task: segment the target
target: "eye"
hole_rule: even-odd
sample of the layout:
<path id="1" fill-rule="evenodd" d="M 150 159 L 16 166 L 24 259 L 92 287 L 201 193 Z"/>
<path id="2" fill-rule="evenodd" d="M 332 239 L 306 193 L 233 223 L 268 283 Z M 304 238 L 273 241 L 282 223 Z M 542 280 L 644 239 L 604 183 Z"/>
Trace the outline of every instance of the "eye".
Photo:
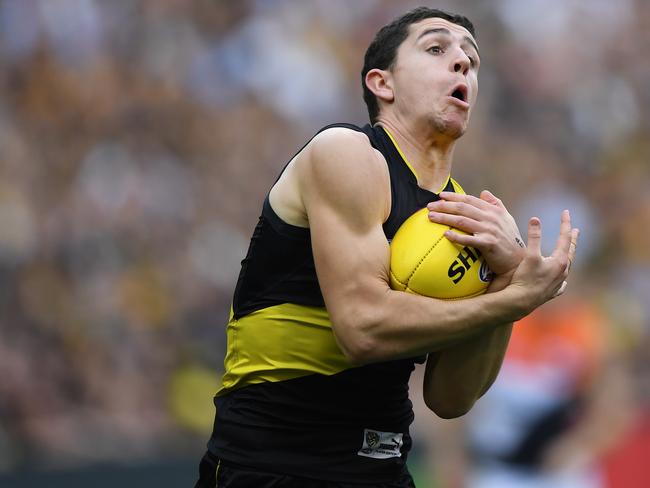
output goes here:
<path id="1" fill-rule="evenodd" d="M 478 68 L 479 62 L 479 58 L 471 53 L 466 53 L 467 56 L 470 61 L 471 67 L 476 68 Z"/>
<path id="2" fill-rule="evenodd" d="M 443 50 L 441 46 L 436 45 L 427 49 L 427 51 L 433 54 L 439 54 L 443 53 Z"/>

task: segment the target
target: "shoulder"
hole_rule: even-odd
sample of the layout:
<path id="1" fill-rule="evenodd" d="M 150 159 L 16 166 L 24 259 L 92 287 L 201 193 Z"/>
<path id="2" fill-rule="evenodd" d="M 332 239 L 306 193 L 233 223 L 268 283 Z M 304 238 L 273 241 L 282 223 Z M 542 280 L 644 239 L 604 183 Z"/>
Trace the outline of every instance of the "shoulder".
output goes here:
<path id="1" fill-rule="evenodd" d="M 345 206 L 349 212 L 365 205 L 369 211 L 378 206 L 383 216 L 390 207 L 390 178 L 386 162 L 382 154 L 373 148 L 365 133 L 345 128 L 336 127 L 325 130 L 317 135 L 306 148 L 301 181 L 305 200 L 309 199 L 329 201 L 333 206 Z"/>
<path id="2" fill-rule="evenodd" d="M 383 179 L 388 180 L 387 166 L 383 155 L 373 147 L 365 133 L 339 127 L 324 130 L 324 131 L 315 136 L 305 149 L 305 161 L 304 168 L 309 177 L 315 179 L 311 183 L 328 184 L 354 183 L 361 178 L 367 182 L 380 183 Z"/>
<path id="3" fill-rule="evenodd" d="M 311 141 L 306 148 L 312 160 L 336 161 L 341 159 L 353 158 L 362 162 L 376 158 L 375 151 L 365 133 L 351 129 L 342 127 L 332 127 L 324 130 L 315 136 Z"/>

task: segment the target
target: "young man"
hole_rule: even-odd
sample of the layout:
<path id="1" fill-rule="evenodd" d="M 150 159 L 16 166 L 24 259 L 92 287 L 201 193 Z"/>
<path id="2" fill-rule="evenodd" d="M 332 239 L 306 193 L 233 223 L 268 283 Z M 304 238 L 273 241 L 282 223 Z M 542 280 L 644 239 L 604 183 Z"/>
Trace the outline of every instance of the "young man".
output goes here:
<path id="1" fill-rule="evenodd" d="M 558 245 L 551 257 L 540 256 L 540 220 L 530 219 L 526 249 L 513 220 L 499 199 L 486 190 L 478 198 L 466 195 L 450 175 L 454 146 L 467 127 L 478 92 L 479 54 L 472 25 L 466 18 L 427 8 L 415 9 L 380 30 L 368 49 L 362 74 L 364 93 L 372 124 L 361 128 L 343 124 L 323 129 L 292 159 L 268 194 L 236 287 L 228 330 L 228 349 L 223 386 L 215 398 L 216 420 L 197 486 L 242 487 L 413 487 L 405 462 L 411 443 L 408 430 L 413 418 L 407 383 L 415 362 L 427 362 L 423 393 L 428 407 L 444 419 L 464 415 L 495 380 L 507 345 L 512 323 L 563 291 L 578 237 L 565 210 Z M 448 239 L 480 249 L 495 276 L 485 295 L 461 301 L 441 301 L 389 289 L 389 243 L 400 224 L 416 210 L 428 205 L 431 219 L 467 231 L 467 236 L 451 232 Z"/>

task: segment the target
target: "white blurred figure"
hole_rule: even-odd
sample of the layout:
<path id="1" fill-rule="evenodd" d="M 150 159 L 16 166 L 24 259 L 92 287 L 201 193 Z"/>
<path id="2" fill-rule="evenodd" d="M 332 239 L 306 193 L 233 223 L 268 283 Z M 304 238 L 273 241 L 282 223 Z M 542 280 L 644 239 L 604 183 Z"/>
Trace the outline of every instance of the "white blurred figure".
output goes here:
<path id="1" fill-rule="evenodd" d="M 600 464 L 601 457 L 616 441 L 626 427 L 631 416 L 631 405 L 628 382 L 613 353 L 606 320 L 601 312 L 591 303 L 571 294 L 544 306 L 515 325 L 506 357 L 499 376 L 490 391 L 477 402 L 475 409 L 465 417 L 439 427 L 435 441 L 441 452 L 437 452 L 437 475 L 442 488 L 601 488 L 607 486 Z M 448 438 L 451 448 L 446 450 Z"/>

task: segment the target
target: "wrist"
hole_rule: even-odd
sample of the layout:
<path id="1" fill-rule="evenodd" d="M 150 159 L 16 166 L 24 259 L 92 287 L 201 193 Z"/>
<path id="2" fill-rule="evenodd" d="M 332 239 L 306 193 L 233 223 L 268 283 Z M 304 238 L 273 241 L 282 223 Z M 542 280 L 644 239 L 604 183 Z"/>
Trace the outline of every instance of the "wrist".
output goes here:
<path id="1" fill-rule="evenodd" d="M 492 280 L 488 286 L 486 292 L 489 293 L 503 290 L 510 285 L 513 276 L 516 269 L 515 268 L 507 272 L 499 274 L 494 274 Z"/>
<path id="2" fill-rule="evenodd" d="M 535 307 L 529 305 L 530 301 L 526 293 L 526 290 L 521 286 L 517 284 L 513 284 L 509 282 L 507 286 L 501 291 L 505 296 L 508 307 L 509 322 L 515 322 L 520 320 L 531 312 Z"/>

